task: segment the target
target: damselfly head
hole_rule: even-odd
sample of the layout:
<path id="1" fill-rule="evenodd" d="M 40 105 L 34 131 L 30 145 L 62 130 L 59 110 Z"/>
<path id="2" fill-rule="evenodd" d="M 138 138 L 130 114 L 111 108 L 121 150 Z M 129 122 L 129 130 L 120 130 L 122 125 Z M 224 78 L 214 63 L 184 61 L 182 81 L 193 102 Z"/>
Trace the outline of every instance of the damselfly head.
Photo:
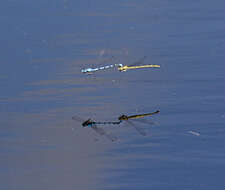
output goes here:
<path id="1" fill-rule="evenodd" d="M 128 117 L 126 115 L 122 115 L 118 118 L 121 122 L 123 120 L 128 120 Z"/>
<path id="2" fill-rule="evenodd" d="M 157 110 L 157 112 L 156 110 L 154 114 L 161 112 L 159 111 L 161 110 Z"/>
<path id="3" fill-rule="evenodd" d="M 118 70 L 122 72 L 128 71 L 127 70 L 127 66 L 126 65 L 124 66 L 118 67 Z"/>
<path id="4" fill-rule="evenodd" d="M 90 120 L 92 119 L 89 119 L 87 120 L 81 124 L 83 125 L 81 126 L 86 127 L 92 125 L 94 123 Z"/>

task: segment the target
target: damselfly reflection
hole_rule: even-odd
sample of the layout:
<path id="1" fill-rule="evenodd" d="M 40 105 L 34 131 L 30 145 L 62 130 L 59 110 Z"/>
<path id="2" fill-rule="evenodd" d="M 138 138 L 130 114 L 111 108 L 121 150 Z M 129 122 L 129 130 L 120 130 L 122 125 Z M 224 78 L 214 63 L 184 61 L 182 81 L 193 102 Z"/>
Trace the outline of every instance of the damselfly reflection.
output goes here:
<path id="1" fill-rule="evenodd" d="M 80 122 L 83 127 L 88 127 L 92 129 L 101 136 L 105 136 L 107 138 L 112 141 L 116 141 L 117 139 L 117 138 L 105 132 L 105 130 L 101 127 L 98 126 L 100 125 L 104 126 L 105 125 L 120 125 L 122 122 L 128 124 L 128 126 L 131 126 L 135 128 L 140 135 L 146 136 L 146 132 L 141 128 L 140 128 L 139 124 L 134 124 L 133 121 L 137 122 L 141 122 L 150 125 L 154 125 L 155 123 L 151 121 L 146 120 L 142 119 L 147 116 L 151 116 L 160 112 L 158 109 L 157 111 L 150 113 L 134 115 L 129 116 L 125 115 L 122 115 L 118 117 L 118 120 L 120 121 L 106 122 L 98 122 L 91 119 L 85 120 L 77 116 L 73 116 L 72 119 L 77 121 Z"/>
<path id="2" fill-rule="evenodd" d="M 130 115 L 132 116 L 122 115 L 117 119 L 122 122 L 123 121 L 124 121 L 129 125 L 134 127 L 137 131 L 140 134 L 144 136 L 146 136 L 147 135 L 145 131 L 141 128 L 140 128 L 138 124 L 134 124 L 132 121 L 142 122 L 147 124 L 150 125 L 154 125 L 155 123 L 150 121 L 144 120 L 142 119 L 147 116 L 151 116 L 160 112 L 158 109 L 157 111 L 149 113 L 144 114 Z M 141 121 L 140 119 L 141 117 Z"/>
<path id="3" fill-rule="evenodd" d="M 146 56 L 143 57 L 143 58 L 136 62 L 130 65 L 116 64 L 106 65 L 108 66 L 103 66 L 95 68 L 90 68 L 82 69 L 81 71 L 82 73 L 91 74 L 94 72 L 101 70 L 105 70 L 110 68 L 117 67 L 118 70 L 122 72 L 124 72 L 128 70 L 134 69 L 147 68 L 158 68 L 161 66 L 159 65 L 140 65 L 143 64 L 143 63 L 146 58 Z M 115 58 L 113 57 L 108 61 L 110 61 Z"/>
<path id="4" fill-rule="evenodd" d="M 118 139 L 110 134 L 106 133 L 104 129 L 101 127 L 98 126 L 101 125 L 118 125 L 123 121 L 109 122 L 98 122 L 94 121 L 91 119 L 85 120 L 77 116 L 73 116 L 72 119 L 79 122 L 82 122 L 82 127 L 88 127 L 92 129 L 98 134 L 101 136 L 104 136 L 113 142 L 117 140 Z"/>

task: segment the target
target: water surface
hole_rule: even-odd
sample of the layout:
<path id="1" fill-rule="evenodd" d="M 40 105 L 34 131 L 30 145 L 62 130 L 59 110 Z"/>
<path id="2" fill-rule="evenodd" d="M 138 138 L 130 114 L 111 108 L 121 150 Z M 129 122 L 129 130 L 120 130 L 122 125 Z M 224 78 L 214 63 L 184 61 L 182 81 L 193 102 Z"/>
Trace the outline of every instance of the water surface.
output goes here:
<path id="1" fill-rule="evenodd" d="M 224 152 L 225 119 L 224 104 L 225 100 L 224 75 L 225 47 L 224 34 L 225 2 L 218 0 L 214 2 L 208 1 L 144 1 L 75 1 L 65 0 L 32 2 L 24 0 L 18 1 L 3 1 L 0 11 L 1 32 L 0 80 L 1 87 L 0 102 L 1 125 L 0 138 L 0 166 L 1 189 L 56 189 L 201 189 L 221 189 L 225 188 L 224 177 Z M 147 125 L 143 126 L 148 134 L 145 138 L 141 136 L 133 129 L 128 127 L 107 127 L 106 131 L 118 137 L 118 142 L 112 143 L 105 138 L 99 136 L 89 129 L 82 129 L 80 124 L 71 119 L 73 115 L 109 121 L 116 120 L 119 115 L 151 112 L 157 109 L 162 112 L 153 118 L 159 124 L 153 127 Z M 101 71 L 89 76 L 83 74 L 79 71 L 83 68 L 99 66 L 111 56 L 115 56 L 118 62 L 131 63 L 147 55 L 145 63 L 162 65 L 160 69 L 133 70 L 121 73 L 116 70 Z"/>

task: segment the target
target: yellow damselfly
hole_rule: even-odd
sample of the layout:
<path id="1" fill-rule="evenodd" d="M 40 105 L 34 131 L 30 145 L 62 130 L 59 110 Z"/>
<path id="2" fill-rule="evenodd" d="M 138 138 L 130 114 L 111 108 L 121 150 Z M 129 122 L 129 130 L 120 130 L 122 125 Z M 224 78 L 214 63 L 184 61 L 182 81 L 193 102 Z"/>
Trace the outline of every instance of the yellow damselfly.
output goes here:
<path id="1" fill-rule="evenodd" d="M 147 135 L 145 131 L 137 125 L 132 122 L 131 121 L 131 120 L 134 121 L 146 122 L 147 121 L 142 120 L 138 120 L 139 118 L 143 118 L 147 116 L 151 116 L 156 114 L 160 112 L 158 109 L 157 111 L 149 113 L 144 114 L 140 114 L 128 116 L 126 115 L 121 115 L 119 118 L 118 116 L 118 120 L 122 122 L 122 121 L 126 121 L 129 125 L 133 126 L 141 135 L 145 136 Z M 152 125 L 155 123 L 153 122 L 148 122 L 148 123 Z"/>

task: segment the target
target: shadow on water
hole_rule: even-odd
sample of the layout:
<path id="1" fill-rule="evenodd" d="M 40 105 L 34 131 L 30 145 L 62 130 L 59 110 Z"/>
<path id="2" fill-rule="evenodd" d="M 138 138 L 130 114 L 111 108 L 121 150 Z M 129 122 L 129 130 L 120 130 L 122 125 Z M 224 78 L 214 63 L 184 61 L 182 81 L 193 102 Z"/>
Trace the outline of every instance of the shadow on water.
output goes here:
<path id="1" fill-rule="evenodd" d="M 225 100 L 224 75 L 225 65 L 224 20 L 225 14 L 224 1 L 190 1 L 186 2 L 152 1 L 101 1 L 96 2 L 60 0 L 54 2 L 46 1 L 29 2 L 23 0 L 19 2 L 13 1 L 4 2 L 0 9 L 1 30 L 0 35 L 2 55 L 0 59 L 0 82 L 1 86 L 0 103 L 0 161 L 2 166 L 0 170 L 0 189 L 30 189 L 124 189 L 221 189 L 225 188 L 224 177 L 224 127 L 225 121 L 224 104 Z M 125 113 L 129 115 L 136 113 L 145 113 L 160 108 L 160 114 L 156 115 L 159 126 L 149 128 L 142 124 L 148 135 L 143 137 L 130 127 L 107 127 L 107 131 L 120 139 L 113 144 L 105 138 L 99 138 L 94 131 L 83 128 L 71 119 L 74 114 L 94 118 L 98 121 L 110 121 L 118 118 L 118 113 Z M 114 56 L 126 66 L 144 55 L 148 56 L 145 63 L 160 65 L 160 69 L 144 69 L 119 72 L 113 69 L 87 76 L 80 72 L 82 68 L 102 66 L 102 61 L 109 57 Z"/>
<path id="2" fill-rule="evenodd" d="M 139 124 L 134 124 L 133 121 L 138 122 L 140 122 L 149 125 L 155 125 L 155 123 L 153 121 L 143 120 L 144 117 L 151 116 L 156 114 L 160 112 L 159 110 L 156 111 L 151 113 L 139 114 L 129 116 L 125 115 L 123 115 L 119 116 L 117 121 L 96 121 L 90 118 L 88 119 L 84 119 L 76 115 L 72 117 L 73 120 L 79 122 L 82 127 L 89 128 L 95 131 L 98 135 L 103 136 L 110 140 L 110 141 L 114 142 L 118 140 L 117 137 L 113 136 L 110 134 L 106 133 L 104 129 L 103 129 L 105 125 L 110 125 L 115 127 L 113 128 L 117 128 L 121 127 L 122 123 L 122 122 L 127 124 L 129 126 L 134 128 L 140 135 L 145 136 L 148 134 L 142 129 L 144 128 L 140 128 Z"/>

